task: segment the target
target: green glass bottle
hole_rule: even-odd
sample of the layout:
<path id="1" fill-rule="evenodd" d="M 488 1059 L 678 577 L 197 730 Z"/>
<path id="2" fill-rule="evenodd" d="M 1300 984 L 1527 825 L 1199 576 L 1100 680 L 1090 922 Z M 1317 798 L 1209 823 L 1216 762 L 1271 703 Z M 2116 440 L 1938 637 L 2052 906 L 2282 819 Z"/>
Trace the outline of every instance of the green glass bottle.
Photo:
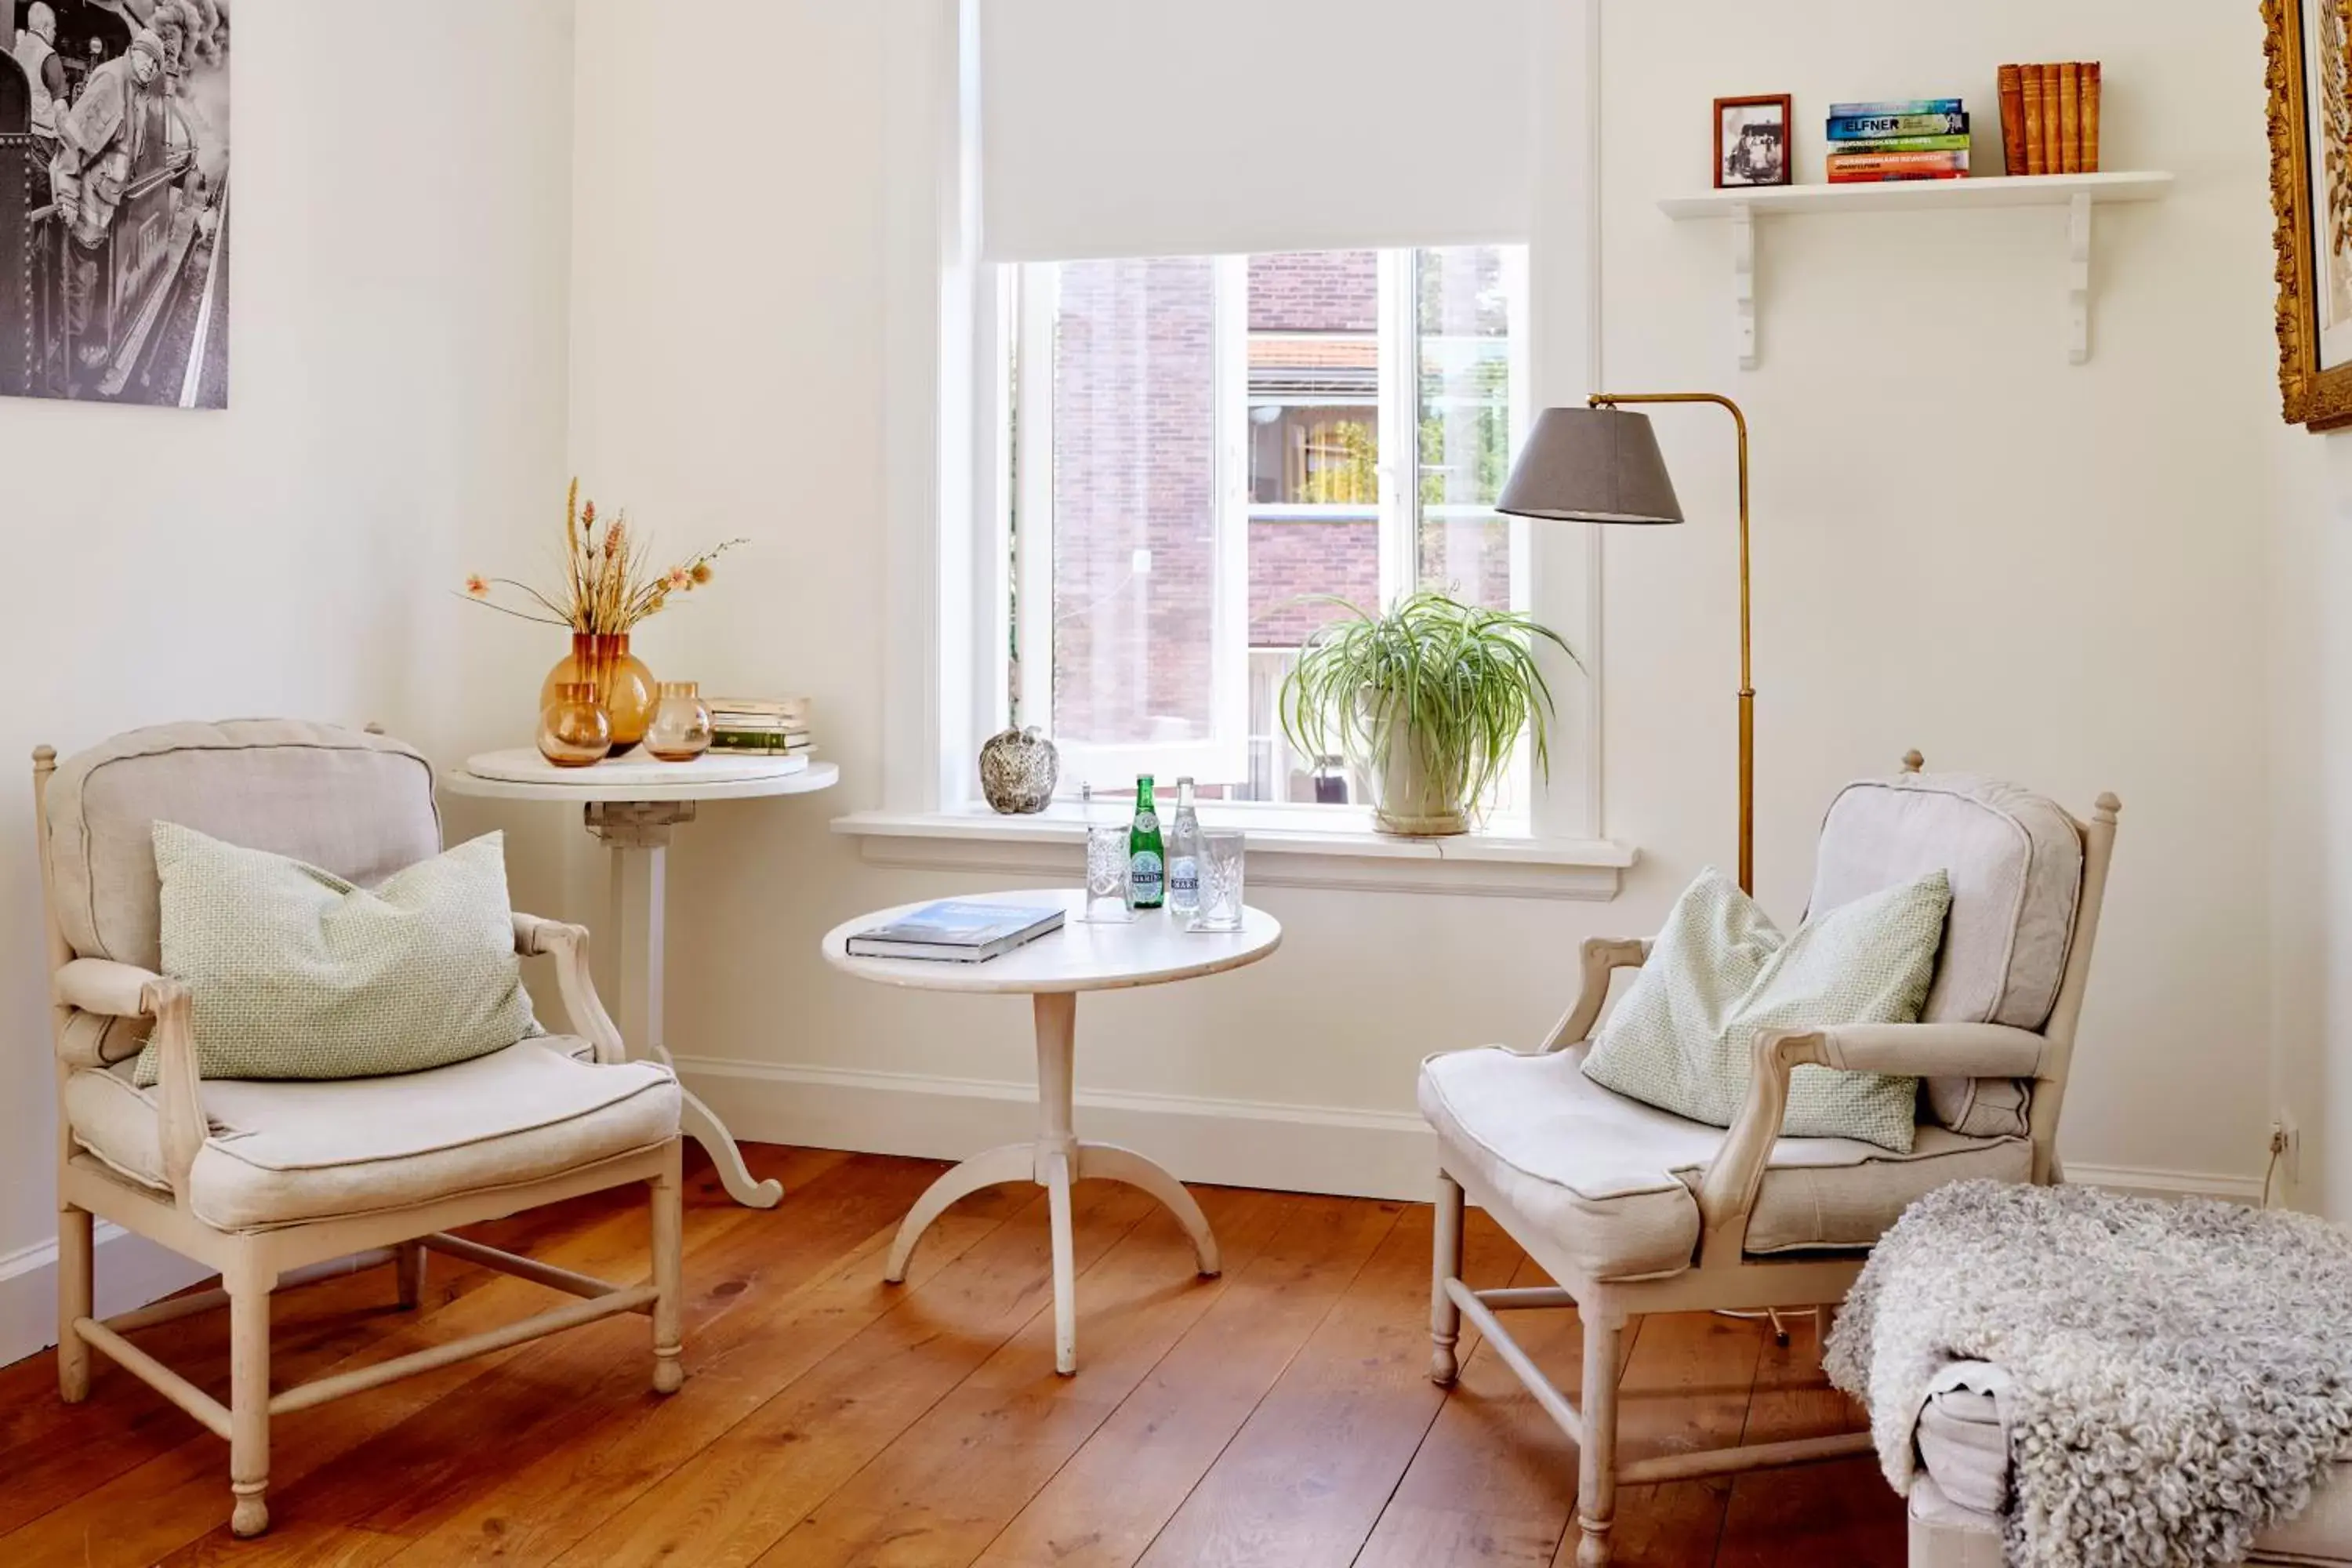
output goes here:
<path id="1" fill-rule="evenodd" d="M 1132 907 L 1142 910 L 1161 909 L 1165 894 L 1164 841 L 1156 814 L 1153 792 L 1153 774 L 1139 774 L 1135 815 L 1130 827 L 1129 843 Z"/>

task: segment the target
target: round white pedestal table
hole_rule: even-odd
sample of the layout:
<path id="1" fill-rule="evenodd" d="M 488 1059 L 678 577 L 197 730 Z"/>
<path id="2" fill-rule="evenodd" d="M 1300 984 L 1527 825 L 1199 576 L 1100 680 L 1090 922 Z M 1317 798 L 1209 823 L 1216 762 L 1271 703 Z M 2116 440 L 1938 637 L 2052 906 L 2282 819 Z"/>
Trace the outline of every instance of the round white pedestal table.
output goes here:
<path id="1" fill-rule="evenodd" d="M 992 960 L 978 963 L 850 957 L 845 949 L 850 936 L 922 909 L 919 903 L 877 911 L 843 923 L 824 938 L 824 955 L 835 967 L 861 979 L 917 989 L 1031 996 L 1038 1067 L 1039 1131 L 1035 1141 L 989 1150 L 949 1170 L 918 1200 L 897 1234 L 885 1273 L 889 1283 L 902 1283 L 914 1248 L 931 1224 L 955 1201 L 987 1185 L 1030 1180 L 1048 1190 L 1055 1291 L 1056 1370 L 1066 1375 L 1076 1372 L 1076 1310 L 1070 1189 L 1074 1182 L 1096 1177 L 1125 1182 L 1149 1194 L 1173 1213 L 1193 1240 L 1200 1274 L 1213 1277 L 1221 1269 L 1216 1240 L 1199 1205 L 1172 1173 L 1140 1153 L 1112 1144 L 1077 1139 L 1073 1129 L 1076 1004 L 1078 993 L 1161 984 L 1234 970 L 1268 956 L 1281 942 L 1281 924 L 1269 914 L 1249 908 L 1240 932 L 1192 933 L 1169 911 L 1142 911 L 1129 924 L 1081 922 L 1085 894 L 1076 889 L 1049 889 L 973 896 L 1045 904 L 1059 900 L 1068 911 L 1064 928 Z"/>
<path id="2" fill-rule="evenodd" d="M 488 752 L 469 759 L 464 771 L 442 773 L 441 782 L 452 794 L 489 799 L 560 802 L 582 806 L 586 827 L 613 852 L 610 914 L 597 937 L 612 942 L 617 959 L 612 1009 L 630 1055 L 671 1062 L 664 1036 L 666 856 L 673 826 L 694 820 L 698 802 L 796 795 L 826 789 L 839 780 L 835 763 L 742 755 L 706 755 L 690 763 L 665 763 L 637 754 L 575 769 L 551 765 L 532 748 Z M 707 1150 L 730 1196 L 750 1207 L 773 1207 L 782 1196 L 781 1183 L 752 1179 L 730 1132 L 697 1097 L 682 1090 L 681 1130 Z"/>

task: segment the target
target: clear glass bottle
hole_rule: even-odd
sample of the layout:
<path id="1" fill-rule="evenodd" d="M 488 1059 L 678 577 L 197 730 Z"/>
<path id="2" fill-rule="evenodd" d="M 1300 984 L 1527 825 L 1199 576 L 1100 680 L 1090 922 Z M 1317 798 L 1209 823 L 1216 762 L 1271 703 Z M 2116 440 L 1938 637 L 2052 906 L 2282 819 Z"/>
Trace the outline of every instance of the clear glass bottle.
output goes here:
<path id="1" fill-rule="evenodd" d="M 1161 909 L 1165 900 L 1164 843 L 1154 804 L 1152 774 L 1139 774 L 1135 812 L 1129 832 L 1131 905 L 1138 910 Z"/>
<path id="2" fill-rule="evenodd" d="M 1167 842 L 1167 904 L 1174 912 L 1190 915 L 1199 907 L 1199 853 L 1201 831 L 1194 803 L 1195 781 L 1190 776 L 1179 776 L 1177 804 Z"/>

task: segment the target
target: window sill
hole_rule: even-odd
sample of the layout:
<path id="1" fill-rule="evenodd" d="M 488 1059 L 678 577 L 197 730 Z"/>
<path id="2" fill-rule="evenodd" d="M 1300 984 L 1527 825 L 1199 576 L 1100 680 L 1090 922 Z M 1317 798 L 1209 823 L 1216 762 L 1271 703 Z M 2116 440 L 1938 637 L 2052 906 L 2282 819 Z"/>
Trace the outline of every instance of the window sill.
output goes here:
<path id="1" fill-rule="evenodd" d="M 1333 808 L 1218 807 L 1209 805 L 1201 813 L 1204 827 L 1240 827 L 1247 833 L 1252 885 L 1592 900 L 1612 900 L 1638 853 L 1634 847 L 1607 840 L 1541 839 L 1502 830 L 1442 839 L 1406 838 L 1371 831 L 1368 815 Z M 859 812 L 833 821 L 834 831 L 859 838 L 863 858 L 877 865 L 1073 879 L 1081 874 L 1085 822 L 1076 805 L 1059 804 L 1037 816 L 1003 816 L 980 806 L 939 813 Z"/>

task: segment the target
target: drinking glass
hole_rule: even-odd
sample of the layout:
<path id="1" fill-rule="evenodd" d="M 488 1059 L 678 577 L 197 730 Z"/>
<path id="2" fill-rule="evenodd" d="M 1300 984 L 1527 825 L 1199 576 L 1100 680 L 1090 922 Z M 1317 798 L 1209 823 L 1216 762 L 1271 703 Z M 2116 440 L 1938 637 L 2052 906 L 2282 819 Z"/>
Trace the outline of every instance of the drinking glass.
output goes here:
<path id="1" fill-rule="evenodd" d="M 1199 847 L 1199 907 L 1184 928 L 1194 932 L 1231 933 L 1242 931 L 1244 923 L 1244 835 L 1237 830 L 1203 831 Z"/>
<path id="2" fill-rule="evenodd" d="M 1130 903 L 1130 866 L 1128 826 L 1089 826 L 1087 837 L 1087 897 L 1081 921 L 1098 923 L 1128 923 L 1136 918 Z"/>

